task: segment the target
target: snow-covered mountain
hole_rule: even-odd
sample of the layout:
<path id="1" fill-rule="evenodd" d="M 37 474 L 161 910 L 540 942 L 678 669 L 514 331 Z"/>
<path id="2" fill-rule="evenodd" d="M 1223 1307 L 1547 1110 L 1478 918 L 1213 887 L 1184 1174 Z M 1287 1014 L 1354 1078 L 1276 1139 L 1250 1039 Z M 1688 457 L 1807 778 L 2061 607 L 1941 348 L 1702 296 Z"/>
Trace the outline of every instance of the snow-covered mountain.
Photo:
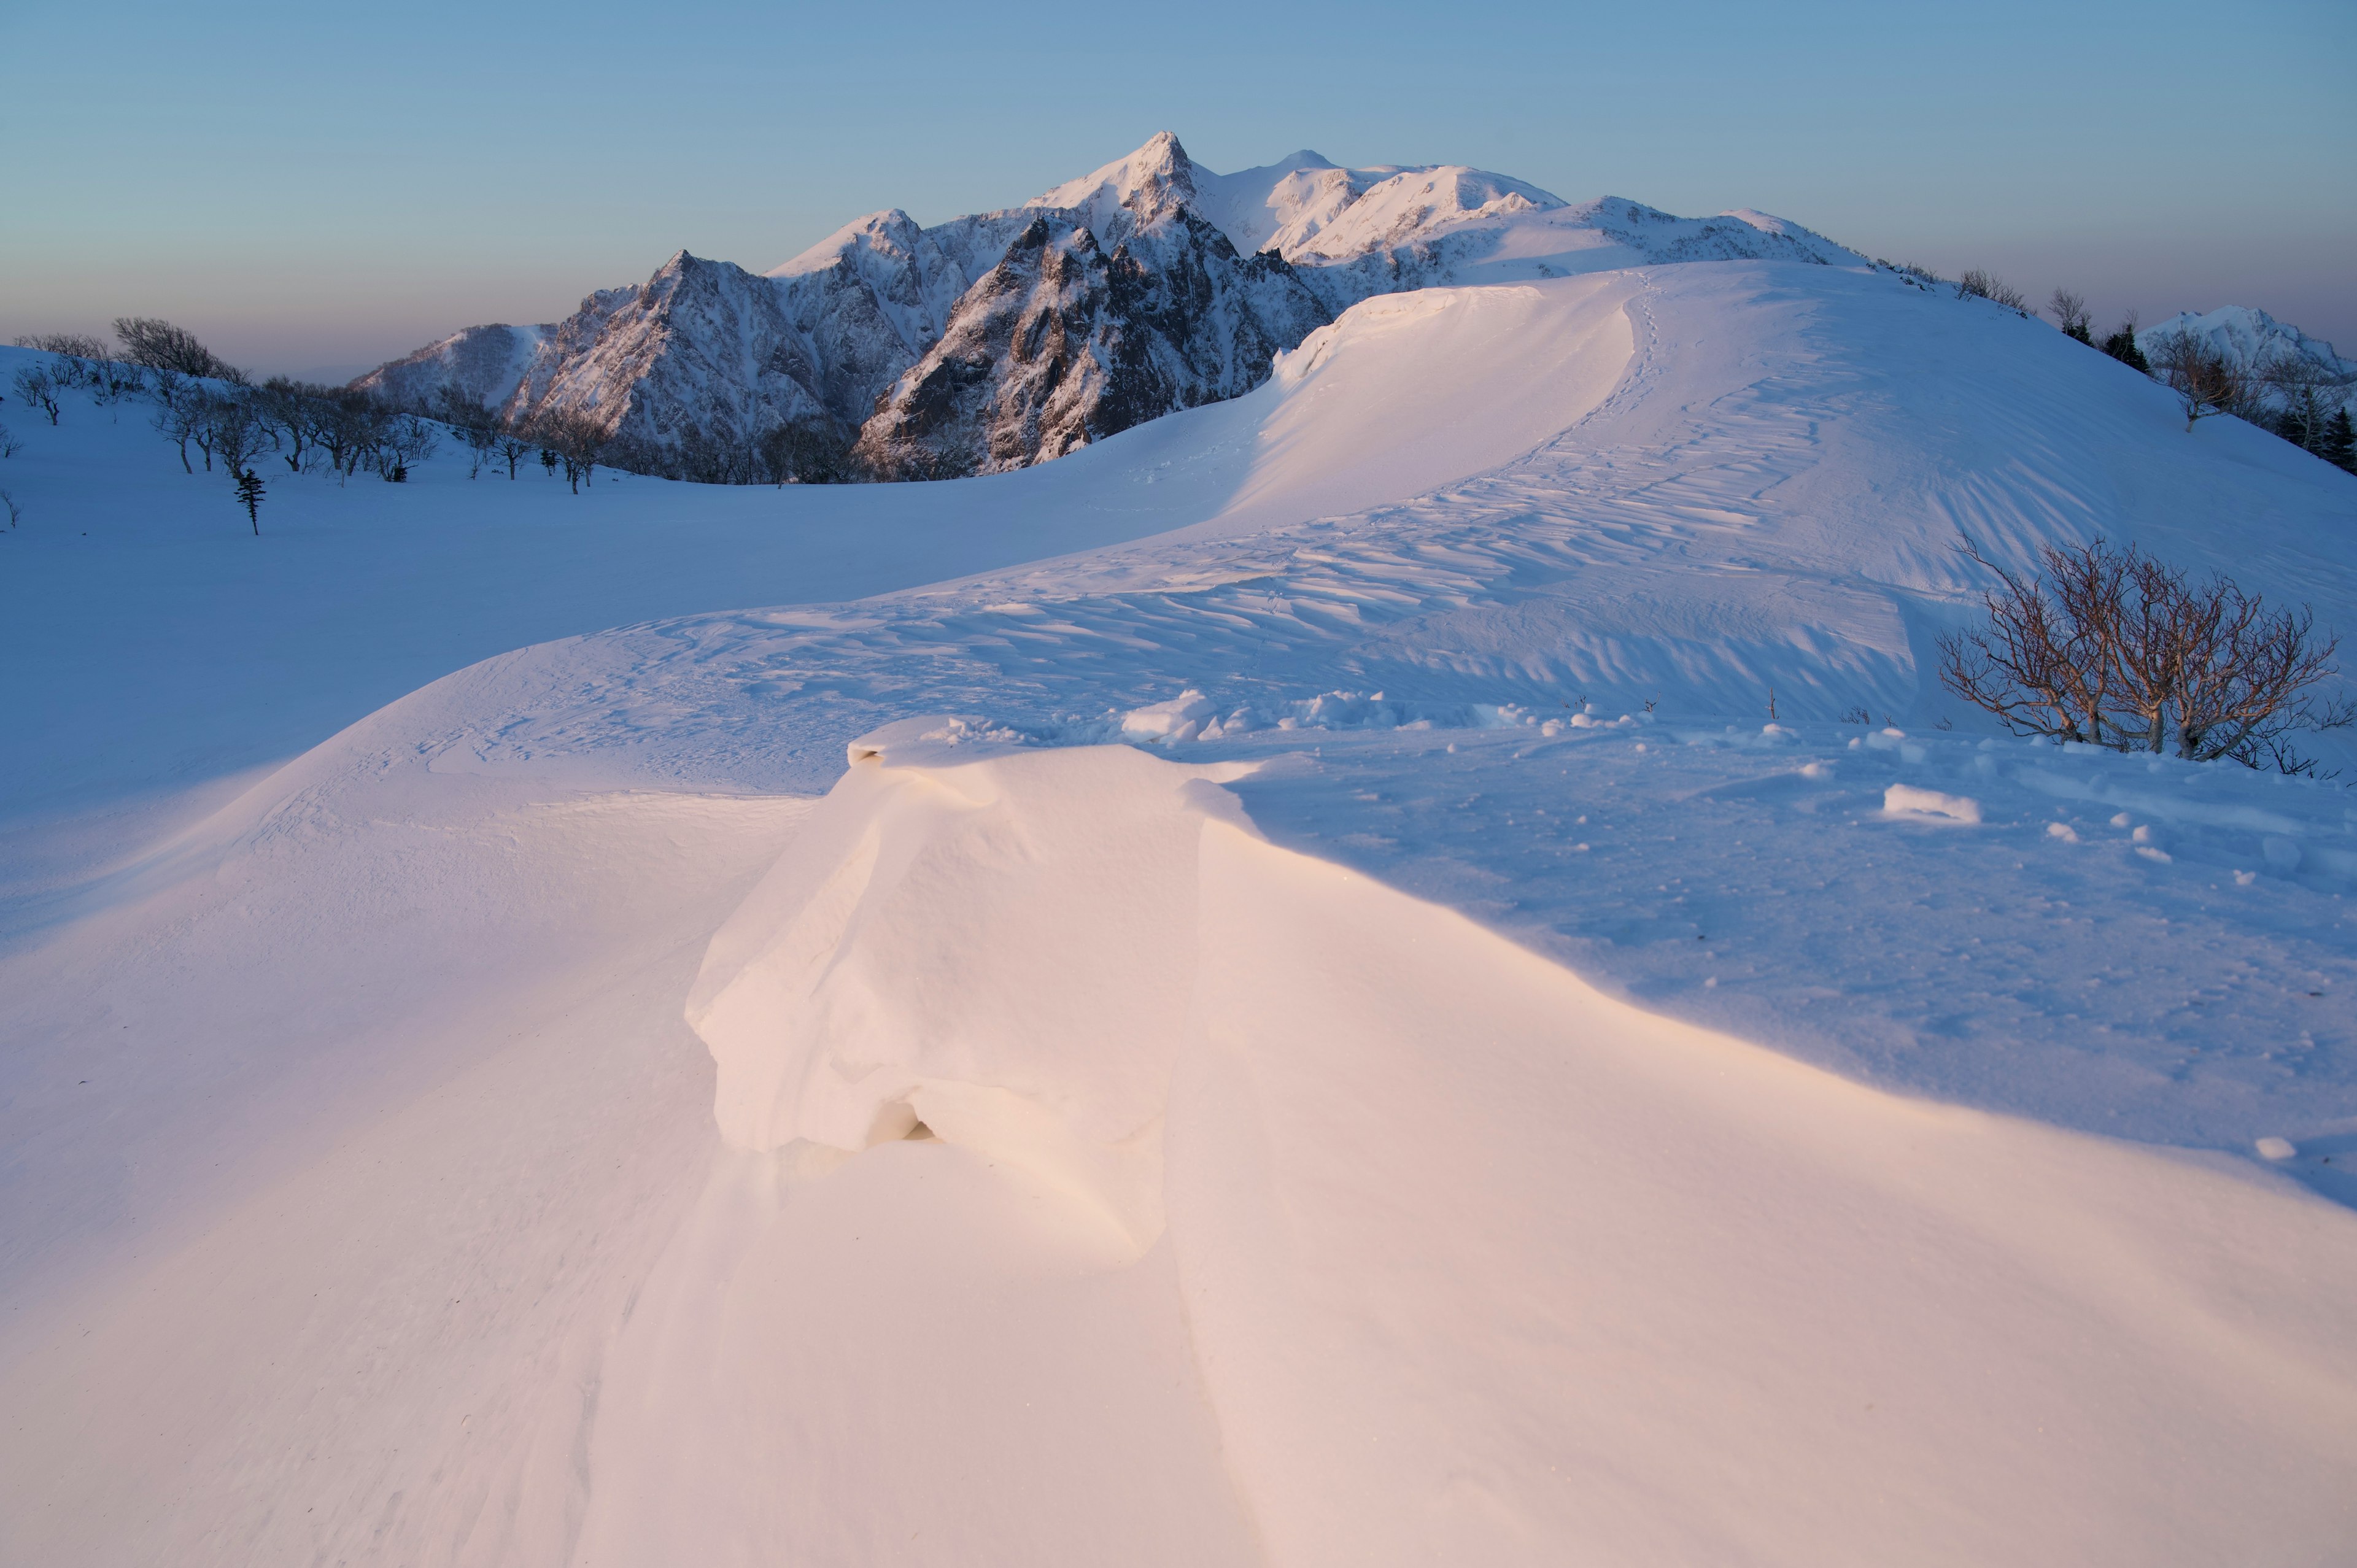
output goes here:
<path id="1" fill-rule="evenodd" d="M 1576 206 L 1523 181 L 1459 166 L 1340 167 L 1306 149 L 1272 165 L 1224 176 L 1197 166 L 1167 131 L 1128 156 L 1011 209 L 921 227 L 897 208 L 867 215 L 763 276 L 679 252 L 644 285 L 595 293 L 564 323 L 470 328 L 374 371 L 355 384 L 416 404 L 450 384 L 520 420 L 554 410 L 587 414 L 636 467 L 697 477 L 716 454 L 743 450 L 778 424 L 817 424 L 849 440 L 882 476 L 934 476 L 1024 467 L 1168 412 L 1238 395 L 1266 381 L 1272 358 L 1361 298 L 1434 285 L 1545 277 L 1651 263 L 1749 258 L 1862 266 L 1864 259 L 1797 225 L 1748 210 L 1693 220 L 1614 197 Z"/>
<path id="2" fill-rule="evenodd" d="M 2256 371 L 2286 360 L 2300 362 L 2324 384 L 2319 389 L 2330 403 L 2357 413 L 2357 361 L 2341 356 L 2330 342 L 2312 337 L 2292 324 L 2279 321 L 2264 310 L 2244 306 L 2228 306 L 2205 313 L 2185 312 L 2137 331 L 2138 347 L 2149 357 L 2158 355 L 2164 340 L 2188 334 L 2223 352 L 2232 361 Z M 2264 403 L 2280 404 L 2281 391 L 2263 386 L 2258 394 Z"/>

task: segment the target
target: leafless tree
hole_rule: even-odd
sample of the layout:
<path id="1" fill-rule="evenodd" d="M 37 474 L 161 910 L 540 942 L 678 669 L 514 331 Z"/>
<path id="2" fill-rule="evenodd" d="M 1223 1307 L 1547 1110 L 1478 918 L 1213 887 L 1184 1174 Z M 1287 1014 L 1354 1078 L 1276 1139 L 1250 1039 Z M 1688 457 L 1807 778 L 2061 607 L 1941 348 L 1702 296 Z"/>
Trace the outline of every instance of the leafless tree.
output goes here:
<path id="1" fill-rule="evenodd" d="M 2059 287 L 2052 292 L 2047 309 L 2055 317 L 2061 330 L 2067 336 L 2083 344 L 2093 345 L 2092 318 L 2083 295 L 2073 291 Z"/>
<path id="2" fill-rule="evenodd" d="M 19 504 L 6 489 L 0 489 L 0 509 L 5 509 L 7 515 L 9 527 L 14 530 L 19 522 L 21 512 Z"/>
<path id="3" fill-rule="evenodd" d="M 175 442 L 186 472 L 194 473 L 188 453 L 188 442 L 196 436 L 204 413 L 208 395 L 200 384 L 170 370 L 156 371 L 154 395 L 156 410 L 151 420 L 156 429 Z"/>
<path id="4" fill-rule="evenodd" d="M 517 467 L 522 458 L 533 450 L 533 445 L 510 424 L 500 428 L 496 447 L 497 456 L 505 463 L 511 482 L 515 479 Z"/>
<path id="5" fill-rule="evenodd" d="M 762 470 L 778 487 L 789 483 L 840 483 L 851 478 L 850 442 L 818 421 L 804 420 L 775 426 L 761 437 L 756 448 Z"/>
<path id="6" fill-rule="evenodd" d="M 602 459 L 608 437 L 590 416 L 575 410 L 547 410 L 535 416 L 529 429 L 534 442 L 562 463 L 570 488 L 577 494 L 582 485 L 593 480 L 595 468 Z"/>
<path id="7" fill-rule="evenodd" d="M 223 360 L 208 349 L 192 333 L 159 318 L 129 317 L 115 319 L 113 328 L 126 357 L 135 364 L 153 369 L 167 369 L 189 377 L 241 380 Z"/>
<path id="8" fill-rule="evenodd" d="M 433 424 L 422 417 L 413 413 L 386 411 L 376 425 L 367 461 L 384 480 L 396 483 L 407 481 L 410 466 L 433 454 L 438 439 Z"/>
<path id="9" fill-rule="evenodd" d="M 316 434 L 323 419 L 316 405 L 320 390 L 282 376 L 273 376 L 253 393 L 255 411 L 271 429 L 292 473 L 301 473 L 313 452 L 317 450 Z"/>
<path id="10" fill-rule="evenodd" d="M 218 453 L 233 480 L 246 475 L 253 459 L 274 444 L 274 436 L 250 393 L 237 391 L 210 398 L 204 424 L 210 437 L 209 453 Z"/>
<path id="11" fill-rule="evenodd" d="M 376 447 L 382 424 L 391 417 L 390 412 L 366 392 L 350 388 L 325 389 L 312 402 L 311 440 L 327 456 L 341 484 L 356 473 Z"/>
<path id="12" fill-rule="evenodd" d="M 438 390 L 431 404 L 432 415 L 455 432 L 471 454 L 469 478 L 474 479 L 500 441 L 502 434 L 496 413 L 476 397 L 447 383 Z"/>
<path id="13" fill-rule="evenodd" d="M 14 457 L 21 449 L 21 443 L 16 439 L 4 424 L 0 424 L 0 458 Z"/>
<path id="14" fill-rule="evenodd" d="M 2251 381 L 2244 367 L 2223 350 L 2188 331 L 2180 330 L 2160 337 L 2152 359 L 2153 372 L 2177 394 L 2190 433 L 2199 419 L 2214 413 L 2237 412 L 2249 405 Z"/>
<path id="15" fill-rule="evenodd" d="M 2345 727 L 2357 720 L 2357 706 L 2345 700 L 2317 702 L 2314 690 L 2336 674 L 2337 638 L 2317 634 L 2311 611 L 2272 609 L 2222 574 L 2196 585 L 2183 572 L 2136 549 L 2114 550 L 2099 540 L 2081 548 L 2049 546 L 2040 553 L 2044 575 L 2013 573 L 1986 560 L 1968 540 L 1960 549 L 1968 558 L 1997 575 L 2003 589 L 1984 596 L 1988 626 L 1941 638 L 1942 683 L 2018 732 L 2161 754 L 2174 734 L 2176 755 L 2194 761 L 2224 758 L 2289 772 L 2312 772 L 2316 765 L 2289 744 L 2296 731 Z"/>

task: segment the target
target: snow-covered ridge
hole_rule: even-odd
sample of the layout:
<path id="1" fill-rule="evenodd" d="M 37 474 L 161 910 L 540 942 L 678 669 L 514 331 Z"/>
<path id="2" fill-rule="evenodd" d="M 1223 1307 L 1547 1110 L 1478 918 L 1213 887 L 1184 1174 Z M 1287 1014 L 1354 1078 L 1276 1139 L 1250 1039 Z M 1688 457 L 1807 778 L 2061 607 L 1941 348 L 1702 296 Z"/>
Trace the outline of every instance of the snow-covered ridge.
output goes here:
<path id="1" fill-rule="evenodd" d="M 1306 149 L 1275 164 L 1224 176 L 1201 167 L 1167 131 L 1131 154 L 1010 209 L 921 227 L 898 208 L 866 215 L 764 275 L 678 252 L 645 285 L 599 292 L 563 324 L 469 328 L 373 371 L 356 383 L 416 403 L 450 383 L 518 420 L 553 410 L 583 414 L 621 446 L 624 460 L 691 478 L 751 478 L 754 443 L 783 424 L 828 432 L 886 477 L 933 477 L 1027 467 L 1173 410 L 1240 395 L 1265 379 L 1270 358 L 1361 298 L 1437 285 L 1530 279 L 1657 263 L 1752 258 L 1862 266 L 1863 259 L 1791 222 L 1748 211 L 1689 220 L 1616 198 L 1576 207 L 1528 183 L 1458 165 L 1343 168 Z"/>

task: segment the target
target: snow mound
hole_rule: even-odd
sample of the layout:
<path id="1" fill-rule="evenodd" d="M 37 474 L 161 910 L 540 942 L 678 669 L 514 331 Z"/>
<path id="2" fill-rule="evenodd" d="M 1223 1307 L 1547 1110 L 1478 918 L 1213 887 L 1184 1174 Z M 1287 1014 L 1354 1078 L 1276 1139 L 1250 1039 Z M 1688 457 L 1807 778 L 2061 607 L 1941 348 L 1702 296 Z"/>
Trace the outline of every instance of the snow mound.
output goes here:
<path id="1" fill-rule="evenodd" d="M 2240 1520 L 2268 1518 L 2273 1554 L 2290 1562 L 2345 1537 L 2350 1512 L 2333 1477 L 2357 1434 L 2357 1362 L 2341 1305 L 2357 1286 L 2357 1230 L 2337 1208 L 2106 1140 L 1883 1095 L 1717 1033 L 1641 1012 L 1465 918 L 1261 840 L 1211 770 L 1116 748 L 976 750 L 931 719 L 879 735 L 712 946 L 688 1010 L 719 1065 L 718 1120 L 739 1149 L 874 1148 L 924 1127 L 949 1145 L 1039 1173 L 1077 1207 L 1120 1220 L 1140 1257 L 1167 1258 L 1229 1468 L 1272 1563 L 1652 1561 L 2211 1562 L 2247 1545 Z M 631 1350 L 632 1334 L 686 1348 L 791 1308 L 797 1275 L 703 1289 L 681 1273 L 796 1219 L 722 1183 L 689 1228 L 706 1239 L 659 1269 L 601 1396 L 635 1410 L 667 1362 Z M 619 1509 L 632 1535 L 717 1561 L 740 1548 L 731 1513 L 622 1477 L 592 1503 L 590 1540 Z M 674 1420 L 662 1437 L 679 1474 L 731 1464 L 737 1428 Z"/>
<path id="2" fill-rule="evenodd" d="M 896 726 L 854 746 L 856 762 L 812 818 L 802 838 L 716 936 L 686 1008 L 718 1064 L 716 1116 L 732 1146 L 765 1152 L 799 1139 L 852 1152 L 908 1134 L 920 1121 L 939 1136 L 1036 1167 L 1099 1202 L 1144 1242 L 1159 1230 L 1159 1119 L 1187 1005 L 1187 970 L 1152 961 L 1192 946 L 1192 849 L 1205 814 L 1231 798 L 1200 794 L 1199 781 L 1240 777 L 1248 766 L 1177 767 L 1121 747 L 952 756 L 952 722 L 924 719 Z M 954 908 L 979 940 L 947 940 L 936 916 Z M 1092 957 L 1109 950 L 1144 961 L 1105 966 Z"/>
<path id="3" fill-rule="evenodd" d="M 1980 803 L 1970 798 L 1896 782 L 1886 789 L 1884 799 L 1885 812 L 1894 817 L 1932 818 L 1961 823 L 1978 823 L 1981 820 Z"/>

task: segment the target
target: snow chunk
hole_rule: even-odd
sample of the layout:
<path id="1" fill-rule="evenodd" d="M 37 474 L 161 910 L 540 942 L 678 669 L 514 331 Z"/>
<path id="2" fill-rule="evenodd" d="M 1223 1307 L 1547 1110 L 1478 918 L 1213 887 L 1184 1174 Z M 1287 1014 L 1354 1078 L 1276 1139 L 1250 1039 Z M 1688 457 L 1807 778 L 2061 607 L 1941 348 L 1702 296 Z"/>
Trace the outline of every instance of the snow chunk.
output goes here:
<path id="1" fill-rule="evenodd" d="M 2255 1143 L 2255 1148 L 2260 1156 L 2272 1162 L 2278 1162 L 2291 1159 L 2297 1155 L 2296 1147 L 2291 1142 L 2279 1136 L 2260 1137 Z"/>
<path id="2" fill-rule="evenodd" d="M 1982 820 L 1980 805 L 1976 800 L 1903 784 L 1893 784 L 1885 790 L 1884 806 L 1886 813 L 1893 817 L 1936 818 L 1964 823 L 1979 823 Z"/>
<path id="3" fill-rule="evenodd" d="M 1120 725 L 1123 735 L 1131 738 L 1184 741 L 1194 739 L 1215 716 L 1216 705 L 1200 691 L 1189 687 L 1174 699 L 1135 709 L 1124 715 Z"/>

